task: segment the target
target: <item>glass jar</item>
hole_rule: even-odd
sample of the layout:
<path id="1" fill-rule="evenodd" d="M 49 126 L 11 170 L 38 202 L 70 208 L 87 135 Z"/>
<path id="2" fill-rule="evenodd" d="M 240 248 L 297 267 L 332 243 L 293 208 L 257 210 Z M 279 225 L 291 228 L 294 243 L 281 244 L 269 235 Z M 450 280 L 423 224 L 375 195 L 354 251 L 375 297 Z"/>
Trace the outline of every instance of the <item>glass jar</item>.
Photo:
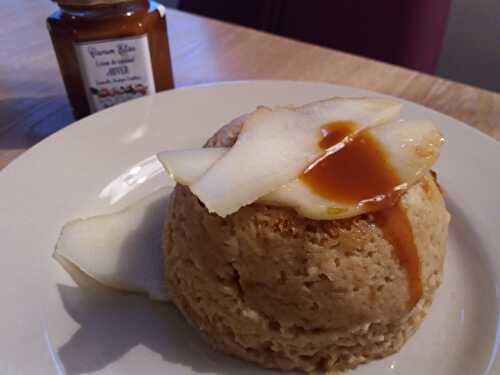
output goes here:
<path id="1" fill-rule="evenodd" d="M 47 24 L 65 86 L 75 117 L 80 118 L 94 112 L 128 100 L 172 88 L 173 81 L 166 25 L 165 8 L 156 2 L 147 0 L 55 0 L 61 8 L 47 18 Z"/>

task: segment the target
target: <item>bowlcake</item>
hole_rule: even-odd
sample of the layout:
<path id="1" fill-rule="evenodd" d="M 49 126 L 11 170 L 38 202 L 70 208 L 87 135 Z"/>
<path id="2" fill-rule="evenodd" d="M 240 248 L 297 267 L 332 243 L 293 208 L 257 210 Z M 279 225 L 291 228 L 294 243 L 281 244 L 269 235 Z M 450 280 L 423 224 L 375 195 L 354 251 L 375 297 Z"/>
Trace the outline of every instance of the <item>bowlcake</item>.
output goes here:
<path id="1" fill-rule="evenodd" d="M 308 372 L 318 370 L 343 370 L 397 352 L 418 327 L 432 301 L 435 290 L 441 284 L 449 218 L 440 189 L 432 176 L 428 172 L 399 197 L 394 206 L 388 209 L 340 220 L 314 220 L 303 217 L 291 208 L 270 206 L 259 203 L 250 204 L 223 218 L 208 211 L 202 202 L 185 186 L 177 185 L 167 210 L 164 231 L 164 260 L 166 284 L 174 302 L 186 317 L 215 348 L 266 367 L 285 370 L 300 369 Z M 407 224 L 412 233 L 417 256 L 417 262 L 398 256 L 396 246 L 384 224 L 396 215 Z M 241 126 L 241 120 L 224 127 L 207 142 L 207 147 L 231 147 L 237 139 Z M 412 273 L 411 269 L 418 269 L 418 274 Z"/>

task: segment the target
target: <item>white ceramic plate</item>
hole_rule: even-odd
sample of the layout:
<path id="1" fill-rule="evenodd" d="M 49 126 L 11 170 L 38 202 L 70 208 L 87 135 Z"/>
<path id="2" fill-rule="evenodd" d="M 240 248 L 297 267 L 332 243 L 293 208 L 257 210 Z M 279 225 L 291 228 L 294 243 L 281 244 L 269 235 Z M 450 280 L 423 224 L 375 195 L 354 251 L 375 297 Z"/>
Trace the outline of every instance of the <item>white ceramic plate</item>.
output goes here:
<path id="1" fill-rule="evenodd" d="M 60 229 L 64 223 L 73 218 L 115 211 L 170 181 L 152 156 L 159 150 L 198 146 L 222 124 L 260 104 L 298 104 L 338 95 L 349 96 L 377 95 L 366 91 L 333 85 L 301 82 L 261 81 L 220 84 L 181 89 L 133 101 L 96 114 L 72 125 L 29 150 L 0 173 L 0 230 L 1 242 L 0 277 L 0 374 L 51 374 L 56 372 L 71 374 L 253 374 L 270 373 L 243 362 L 212 352 L 172 306 L 153 303 L 142 297 L 78 288 L 62 268 L 50 257 Z M 423 325 L 398 354 L 360 367 L 352 374 L 451 374 L 500 374 L 500 361 L 497 355 L 499 306 L 500 255 L 498 244 L 500 240 L 500 144 L 453 119 L 412 103 L 405 103 L 403 117 L 432 119 L 448 139 L 437 167 L 440 181 L 447 191 L 447 203 L 452 216 L 444 282 Z"/>

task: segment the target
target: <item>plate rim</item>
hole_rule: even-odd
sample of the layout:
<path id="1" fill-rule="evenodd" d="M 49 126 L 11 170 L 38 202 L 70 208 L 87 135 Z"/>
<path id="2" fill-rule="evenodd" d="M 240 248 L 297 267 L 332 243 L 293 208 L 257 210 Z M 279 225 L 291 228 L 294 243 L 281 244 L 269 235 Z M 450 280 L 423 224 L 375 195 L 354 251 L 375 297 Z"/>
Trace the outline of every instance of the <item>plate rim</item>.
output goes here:
<path id="1" fill-rule="evenodd" d="M 431 112 L 436 116 L 440 116 L 448 121 L 462 125 L 462 130 L 467 132 L 471 131 L 480 136 L 481 142 L 486 142 L 500 151 L 500 142 L 491 136 L 464 122 L 425 106 L 405 99 L 361 88 L 335 84 L 330 82 L 295 80 L 239 80 L 235 81 L 212 82 L 182 87 L 153 95 L 156 97 L 166 97 L 170 94 L 180 91 L 188 91 L 220 86 L 228 86 L 270 84 L 281 84 L 318 86 L 331 86 L 341 90 L 345 89 L 358 91 L 364 95 L 373 95 L 393 98 L 404 103 L 408 103 L 422 111 Z M 72 131 L 79 132 L 80 127 L 84 127 L 86 123 L 100 121 L 100 117 L 105 118 L 109 113 L 122 111 L 123 108 L 133 102 L 146 101 L 152 100 L 152 95 L 121 104 L 110 108 L 74 122 L 63 128 L 47 138 L 28 149 L 19 156 L 13 160 L 4 168 L 0 172 L 0 188 L 5 175 L 12 173 L 23 160 L 30 158 L 38 152 L 42 152 L 44 147 L 50 147 L 51 142 L 59 142 L 60 137 L 64 137 Z M 500 336 L 500 332 L 497 325 L 497 345 L 495 349 L 496 353 L 490 364 L 489 368 L 497 368 L 499 360 L 498 343 Z M 55 367 L 58 361 L 53 361 Z M 2 364 L 0 360 L 0 370 Z"/>

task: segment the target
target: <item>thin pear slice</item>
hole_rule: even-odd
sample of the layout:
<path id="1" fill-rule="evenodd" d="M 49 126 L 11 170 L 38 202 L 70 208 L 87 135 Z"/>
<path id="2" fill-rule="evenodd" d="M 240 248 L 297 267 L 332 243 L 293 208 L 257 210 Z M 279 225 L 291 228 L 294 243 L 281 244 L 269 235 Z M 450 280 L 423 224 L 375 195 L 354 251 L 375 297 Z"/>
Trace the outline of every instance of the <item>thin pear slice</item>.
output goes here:
<path id="1" fill-rule="evenodd" d="M 301 173 L 304 168 L 323 153 L 318 144 L 318 131 L 325 123 L 337 121 L 352 121 L 359 124 L 360 128 L 377 125 L 394 119 L 399 113 L 400 107 L 398 103 L 390 100 L 359 98 L 336 98 L 317 103 L 318 108 L 312 103 L 297 110 L 286 108 L 278 108 L 273 110 L 266 108 L 259 108 L 247 118 L 234 146 L 197 181 L 190 186 L 193 193 L 203 202 L 210 212 L 214 212 L 223 217 L 236 211 L 241 207 L 254 202 L 260 197 L 288 183 Z"/>
<path id="2" fill-rule="evenodd" d="M 75 267 L 82 272 L 102 285 L 119 290 L 131 292 L 148 294 L 152 299 L 161 300 L 168 300 L 168 296 L 163 287 L 163 268 L 161 244 L 162 229 L 167 201 L 171 191 L 170 187 L 157 191 L 122 211 L 112 214 L 71 221 L 64 226 L 56 246 L 54 256 L 67 270 L 71 270 L 68 264 Z"/>
<path id="3" fill-rule="evenodd" d="M 197 181 L 200 177 L 204 175 L 208 169 L 222 157 L 231 148 L 200 148 L 198 149 L 186 149 L 165 151 L 157 154 L 157 158 L 174 181 L 176 181 L 182 185 L 189 186 Z"/>
<path id="4" fill-rule="evenodd" d="M 258 199 L 256 202 L 271 206 L 284 207 L 293 208 L 296 212 L 305 217 L 316 220 L 331 220 L 352 217 L 363 213 L 363 206 L 357 205 L 350 205 L 332 201 L 317 194 L 313 191 L 301 180 L 297 178 L 284 186 Z"/>
<path id="5" fill-rule="evenodd" d="M 388 98 L 371 97 L 351 98 L 339 98 L 335 97 L 330 99 L 309 103 L 297 108 L 301 113 L 313 116 L 325 122 L 333 121 L 350 120 L 356 118 L 359 123 L 363 124 L 367 122 L 373 126 L 385 123 L 394 120 L 400 116 L 402 105 L 398 101 Z M 339 105 L 341 105 L 341 114 L 339 111 Z"/>
<path id="6" fill-rule="evenodd" d="M 381 144 L 390 166 L 399 178 L 401 184 L 394 186 L 394 190 L 403 191 L 416 182 L 420 178 L 429 171 L 438 158 L 440 147 L 443 142 L 442 136 L 432 123 L 427 121 L 409 121 L 384 124 L 365 130 Z M 321 220 L 348 218 L 368 212 L 377 208 L 373 205 L 365 205 L 363 201 L 352 204 L 344 204 L 340 202 L 325 198 L 311 190 L 302 180 L 296 179 L 283 187 L 262 197 L 258 201 L 269 205 L 291 207 L 295 209 L 299 214 L 309 218 Z M 374 196 L 365 200 L 375 200 L 383 197 Z M 367 171 L 358 171 L 362 174 Z"/>
<path id="7" fill-rule="evenodd" d="M 415 183 L 422 176 L 428 172 L 439 156 L 439 152 L 443 139 L 438 130 L 428 121 L 402 121 L 376 126 L 366 130 L 382 145 L 387 158 L 392 168 L 400 178 L 401 184 L 397 186 L 397 190 L 403 190 Z M 359 202 L 355 204 L 346 204 L 325 198 L 312 191 L 301 179 L 296 178 L 290 182 L 272 192 L 259 197 L 256 201 L 263 204 L 293 208 L 300 214 L 311 219 L 328 220 L 352 217 L 373 210 L 374 206 L 364 205 Z M 191 176 L 184 180 L 187 186 L 193 183 L 205 173 L 207 166 L 217 163 L 227 149 L 220 148 L 215 152 L 208 148 L 195 150 L 170 151 L 158 155 L 159 159 L 176 180 L 178 175 Z M 174 163 L 179 159 L 175 153 L 182 155 L 182 163 Z M 204 159 L 203 163 L 193 162 L 200 159 Z"/>
<path id="8" fill-rule="evenodd" d="M 228 150 L 228 148 L 202 148 L 200 149 L 190 149 L 166 151 L 159 153 L 157 157 L 173 180 L 183 185 L 189 185 L 201 177 L 201 175 L 211 167 L 214 162 L 222 157 Z"/>
<path id="9" fill-rule="evenodd" d="M 409 184 L 413 183 L 429 170 L 438 159 L 441 145 L 445 142 L 441 134 L 431 121 L 400 121 L 400 122 L 384 124 L 370 129 L 370 133 L 383 145 L 388 156 L 391 164 L 398 174 L 401 180 Z"/>
<path id="10" fill-rule="evenodd" d="M 302 215 L 309 218 L 321 220 L 328 219 L 348 217 L 356 215 L 356 206 L 348 205 L 336 204 L 318 195 L 312 191 L 299 179 L 296 179 L 274 191 L 257 199 L 258 203 L 276 206 L 280 206 L 293 208 Z M 213 164 L 222 157 L 224 151 L 230 150 L 223 148 L 218 148 L 218 152 L 214 152 L 209 148 L 195 149 L 162 152 L 157 155 L 158 158 L 172 178 L 182 184 L 188 186 L 193 183 L 207 171 L 208 167 Z M 204 159 L 202 163 L 195 162 L 200 158 Z"/>

